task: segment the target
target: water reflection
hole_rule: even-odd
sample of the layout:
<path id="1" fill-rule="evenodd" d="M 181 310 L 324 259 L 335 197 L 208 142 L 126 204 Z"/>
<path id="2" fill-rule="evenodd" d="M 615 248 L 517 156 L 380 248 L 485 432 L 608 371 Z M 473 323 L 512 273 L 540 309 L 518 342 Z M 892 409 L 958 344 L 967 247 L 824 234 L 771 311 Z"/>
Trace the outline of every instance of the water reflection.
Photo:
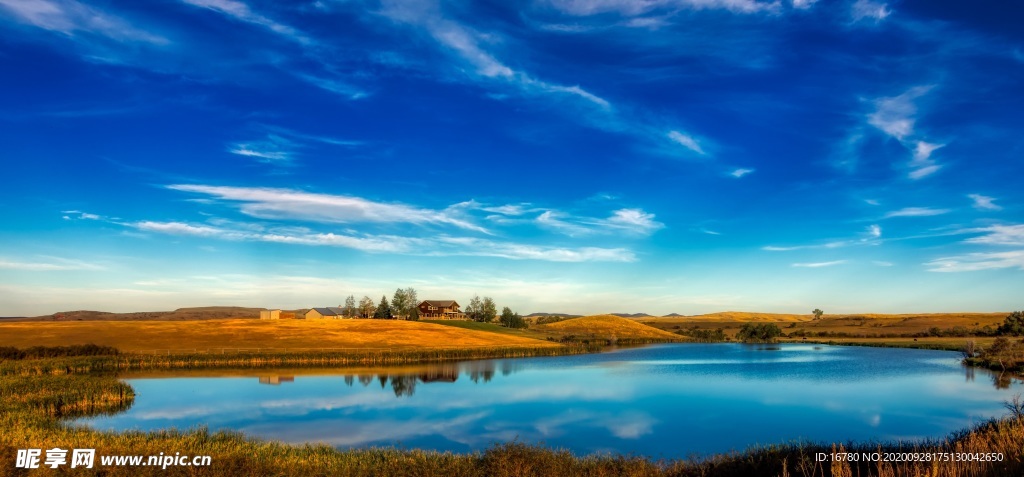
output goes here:
<path id="1" fill-rule="evenodd" d="M 612 451 L 668 457 L 742 449 L 751 444 L 794 440 L 848 440 L 937 438 L 1003 412 L 1002 402 L 1021 389 L 1022 382 L 981 369 L 964 370 L 954 352 L 800 345 L 747 346 L 735 344 L 665 345 L 594 355 L 479 361 L 393 368 L 257 371 L 213 378 L 184 375 L 129 378 L 137 393 L 135 406 L 121 415 L 82 420 L 103 429 L 154 429 L 206 425 L 213 429 L 234 429 L 259 437 L 295 443 L 323 442 L 340 447 L 393 445 L 462 452 L 484 448 L 495 441 L 541 442 L 581 453 Z"/>
<path id="2" fill-rule="evenodd" d="M 260 384 L 274 385 L 276 386 L 282 383 L 290 382 L 294 382 L 294 376 L 259 376 L 258 380 Z"/>
<path id="3" fill-rule="evenodd" d="M 389 383 L 395 397 L 412 397 L 415 393 L 417 383 L 455 383 L 463 373 L 473 383 L 489 383 L 496 374 L 496 367 L 500 365 L 502 376 L 508 376 L 514 373 L 517 368 L 515 362 L 508 360 L 498 361 L 478 361 L 463 363 L 445 363 L 423 366 L 414 371 L 397 371 L 373 374 L 345 374 L 341 376 L 346 386 L 352 387 L 357 379 L 365 388 L 375 380 L 379 382 L 381 389 L 385 389 Z M 295 375 L 280 376 L 276 375 L 258 377 L 258 383 L 277 386 L 283 383 L 295 382 Z"/>

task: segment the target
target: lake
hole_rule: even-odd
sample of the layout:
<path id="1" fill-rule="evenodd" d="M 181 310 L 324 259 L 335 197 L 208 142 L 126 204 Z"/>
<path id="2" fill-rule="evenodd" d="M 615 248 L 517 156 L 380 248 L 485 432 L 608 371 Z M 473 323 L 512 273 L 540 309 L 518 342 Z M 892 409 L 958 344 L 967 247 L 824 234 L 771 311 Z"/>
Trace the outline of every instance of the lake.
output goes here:
<path id="1" fill-rule="evenodd" d="M 737 450 L 753 445 L 803 440 L 832 442 L 937 438 L 1006 412 L 1002 403 L 1021 391 L 1020 384 L 984 370 L 963 367 L 957 352 L 815 345 L 672 344 L 624 349 L 593 355 L 474 361 L 399 368 L 312 370 L 246 370 L 200 376 L 186 372 L 125 378 L 136 390 L 135 404 L 123 414 L 78 420 L 95 428 L 116 430 L 207 427 L 242 431 L 248 435 L 292 443 L 322 442 L 342 448 L 392 445 L 460 452 L 483 449 L 498 441 L 540 442 L 579 453 L 616 452 L 670 458 Z"/>

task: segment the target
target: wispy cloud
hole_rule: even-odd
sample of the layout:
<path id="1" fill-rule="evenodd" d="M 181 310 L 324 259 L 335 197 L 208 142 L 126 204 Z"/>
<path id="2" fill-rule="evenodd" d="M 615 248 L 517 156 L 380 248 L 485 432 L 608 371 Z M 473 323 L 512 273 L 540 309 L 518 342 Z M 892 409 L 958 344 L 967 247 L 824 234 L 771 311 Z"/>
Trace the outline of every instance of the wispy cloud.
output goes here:
<path id="1" fill-rule="evenodd" d="M 362 88 L 353 85 L 345 81 L 335 78 L 327 78 L 310 74 L 302 73 L 294 73 L 296 77 L 323 90 L 330 92 L 351 100 L 359 100 L 367 97 L 371 94 Z"/>
<path id="2" fill-rule="evenodd" d="M 761 250 L 775 252 L 784 252 L 809 249 L 833 249 L 854 246 L 862 246 L 877 245 L 881 243 L 882 228 L 878 225 L 869 225 L 860 238 L 840 240 L 835 240 L 823 243 L 789 246 L 777 246 L 771 245 L 761 247 Z"/>
<path id="3" fill-rule="evenodd" d="M 326 233 L 305 233 L 300 230 L 276 229 L 262 230 L 258 227 L 227 227 L 179 222 L 142 221 L 126 225 L 144 232 L 200 237 L 234 241 L 266 242 L 293 245 L 343 247 L 371 253 L 391 253 L 432 256 L 473 256 L 494 257 L 518 260 L 534 260 L 560 262 L 631 262 L 636 260 L 635 254 L 627 249 L 591 247 L 570 248 L 549 246 L 542 246 L 469 237 L 440 236 L 429 238 L 382 235 L 357 235 Z"/>
<path id="4" fill-rule="evenodd" d="M 43 29 L 63 34 L 73 38 L 79 34 L 86 33 L 98 35 L 120 42 L 140 42 L 158 45 L 164 45 L 170 43 L 167 39 L 131 25 L 129 21 L 117 16 L 73 0 L 0 0 L 0 11 L 7 11 L 21 22 Z"/>
<path id="5" fill-rule="evenodd" d="M 892 12 L 886 3 L 869 0 L 858 0 L 852 4 L 850 14 L 854 22 L 866 19 L 880 21 L 888 17 Z"/>
<path id="6" fill-rule="evenodd" d="M 269 134 L 266 138 L 258 140 L 245 142 L 239 142 L 229 145 L 228 152 L 234 154 L 253 158 L 262 163 L 278 165 L 289 165 L 293 163 L 295 145 L 291 142 L 279 136 Z"/>
<path id="7" fill-rule="evenodd" d="M 616 13 L 623 16 L 631 17 L 649 14 L 652 10 L 673 10 L 686 9 L 693 10 L 716 9 L 730 11 L 736 13 L 749 14 L 763 12 L 774 12 L 779 10 L 781 2 L 775 1 L 770 2 L 753 0 L 652 0 L 639 2 L 631 0 L 602 0 L 592 1 L 570 0 L 548 0 L 544 2 L 563 13 L 579 16 L 587 16 L 605 13 Z M 810 4 L 815 0 L 797 0 L 793 3 Z"/>
<path id="8" fill-rule="evenodd" d="M 65 210 L 61 211 L 65 220 L 79 219 L 82 220 L 99 220 L 102 218 L 100 215 L 84 212 L 77 210 Z"/>
<path id="9" fill-rule="evenodd" d="M 539 215 L 536 219 L 538 225 L 572 236 L 579 236 L 595 234 L 620 233 L 630 233 L 640 235 L 649 235 L 664 227 L 662 223 L 655 221 L 655 216 L 640 209 L 621 209 L 613 212 L 610 217 L 602 219 L 587 217 L 578 217 L 556 211 L 548 210 Z"/>
<path id="10" fill-rule="evenodd" d="M 26 271 L 61 271 L 84 270 L 104 270 L 104 267 L 96 264 L 83 261 L 56 257 L 42 256 L 36 261 L 32 261 L 14 260 L 0 257 L 0 269 Z"/>
<path id="11" fill-rule="evenodd" d="M 914 101 L 927 93 L 932 88 L 929 86 L 917 86 L 898 96 L 881 98 L 874 101 L 875 109 L 868 117 L 868 123 L 887 134 L 902 141 L 913 133 L 916 120 L 917 108 Z"/>
<path id="12" fill-rule="evenodd" d="M 917 117 L 917 108 L 915 101 L 930 91 L 933 86 L 918 86 L 911 89 L 898 96 L 881 98 L 874 101 L 875 109 L 868 117 L 868 123 L 890 136 L 896 139 L 911 152 L 912 156 L 907 165 L 908 170 L 907 177 L 912 180 L 919 180 L 935 173 L 942 168 L 931 156 L 938 149 L 945 147 L 945 144 L 934 143 L 919 139 L 913 139 Z"/>
<path id="13" fill-rule="evenodd" d="M 298 30 L 255 12 L 244 2 L 233 0 L 180 0 L 184 3 L 218 12 L 235 20 L 260 26 L 266 28 L 283 37 L 302 44 L 310 44 L 314 41 Z"/>
<path id="14" fill-rule="evenodd" d="M 1024 250 L 1014 250 L 1016 251 L 974 253 L 937 259 L 923 264 L 932 272 L 966 272 L 996 269 L 1016 268 L 1024 270 Z"/>
<path id="15" fill-rule="evenodd" d="M 907 207 L 901 209 L 889 212 L 883 216 L 884 219 L 899 217 L 921 217 L 941 215 L 948 213 L 950 209 L 940 209 L 925 207 Z"/>
<path id="16" fill-rule="evenodd" d="M 818 262 L 802 263 L 794 263 L 790 266 L 800 268 L 817 268 L 834 266 L 844 264 L 848 262 L 847 260 L 837 260 L 835 261 Z"/>
<path id="17" fill-rule="evenodd" d="M 706 153 L 696 139 L 689 135 L 675 130 L 667 132 L 667 137 L 672 141 L 683 146 L 688 149 L 701 155 L 706 155 Z"/>
<path id="18" fill-rule="evenodd" d="M 749 168 L 737 168 L 728 174 L 736 178 L 740 178 L 755 171 L 755 169 Z"/>
<path id="19" fill-rule="evenodd" d="M 873 238 L 877 238 L 881 237 L 882 233 L 881 226 L 874 224 L 867 227 L 867 235 Z"/>
<path id="20" fill-rule="evenodd" d="M 981 233 L 982 235 L 965 240 L 966 243 L 996 245 L 1003 245 L 1024 246 L 1024 224 L 1017 224 L 1015 225 L 996 225 L 985 227 L 964 230 L 962 233 Z"/>
<path id="21" fill-rule="evenodd" d="M 426 209 L 406 205 L 370 201 L 359 197 L 313 193 L 287 189 L 176 184 L 165 186 L 169 189 L 206 195 L 219 200 L 240 204 L 239 209 L 243 214 L 262 219 L 305 220 L 324 223 L 396 223 L 449 225 L 468 230 L 489 233 L 486 229 L 461 218 L 452 216 L 451 212 Z"/>
<path id="22" fill-rule="evenodd" d="M 973 201 L 973 207 L 980 210 L 1001 210 L 1002 207 L 994 203 L 995 198 L 978 194 L 969 194 L 966 196 Z"/>

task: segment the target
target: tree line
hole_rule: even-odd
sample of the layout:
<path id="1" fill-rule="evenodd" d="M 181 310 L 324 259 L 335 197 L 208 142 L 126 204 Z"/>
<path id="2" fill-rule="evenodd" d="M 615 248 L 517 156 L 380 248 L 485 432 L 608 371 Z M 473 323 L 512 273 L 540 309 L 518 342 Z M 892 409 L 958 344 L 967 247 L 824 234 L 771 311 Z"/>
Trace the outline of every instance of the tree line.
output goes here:
<path id="1" fill-rule="evenodd" d="M 354 295 L 349 295 L 344 301 L 342 308 L 343 316 L 353 318 L 394 319 L 419 320 L 419 306 L 420 301 L 414 288 L 397 288 L 390 301 L 386 295 L 382 295 L 380 302 L 375 302 L 370 296 L 365 296 L 357 303 Z M 509 328 L 525 328 L 529 325 L 522 316 L 514 312 L 508 307 L 503 307 L 501 314 L 497 314 L 497 306 L 491 297 L 481 297 L 474 295 L 465 308 L 464 313 L 468 319 L 478 322 L 497 322 Z"/>

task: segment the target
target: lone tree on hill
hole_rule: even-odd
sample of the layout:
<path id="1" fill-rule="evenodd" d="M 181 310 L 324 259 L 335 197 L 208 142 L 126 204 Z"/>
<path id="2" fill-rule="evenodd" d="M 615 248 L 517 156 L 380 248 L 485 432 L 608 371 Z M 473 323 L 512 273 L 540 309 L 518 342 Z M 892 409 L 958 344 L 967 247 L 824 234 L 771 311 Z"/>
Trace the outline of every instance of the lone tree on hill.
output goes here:
<path id="1" fill-rule="evenodd" d="M 1024 335 L 1024 311 L 1015 311 L 1008 315 L 1003 324 L 998 327 L 996 333 L 999 335 L 1008 335 L 1017 336 Z"/>
<path id="2" fill-rule="evenodd" d="M 390 319 L 392 316 L 392 311 L 387 299 L 386 296 L 382 295 L 382 298 L 375 311 L 373 317 L 376 319 Z"/>
<path id="3" fill-rule="evenodd" d="M 821 319 L 821 315 L 822 316 L 824 312 L 820 309 L 816 308 L 812 312 L 815 318 L 813 319 L 817 320 Z"/>

